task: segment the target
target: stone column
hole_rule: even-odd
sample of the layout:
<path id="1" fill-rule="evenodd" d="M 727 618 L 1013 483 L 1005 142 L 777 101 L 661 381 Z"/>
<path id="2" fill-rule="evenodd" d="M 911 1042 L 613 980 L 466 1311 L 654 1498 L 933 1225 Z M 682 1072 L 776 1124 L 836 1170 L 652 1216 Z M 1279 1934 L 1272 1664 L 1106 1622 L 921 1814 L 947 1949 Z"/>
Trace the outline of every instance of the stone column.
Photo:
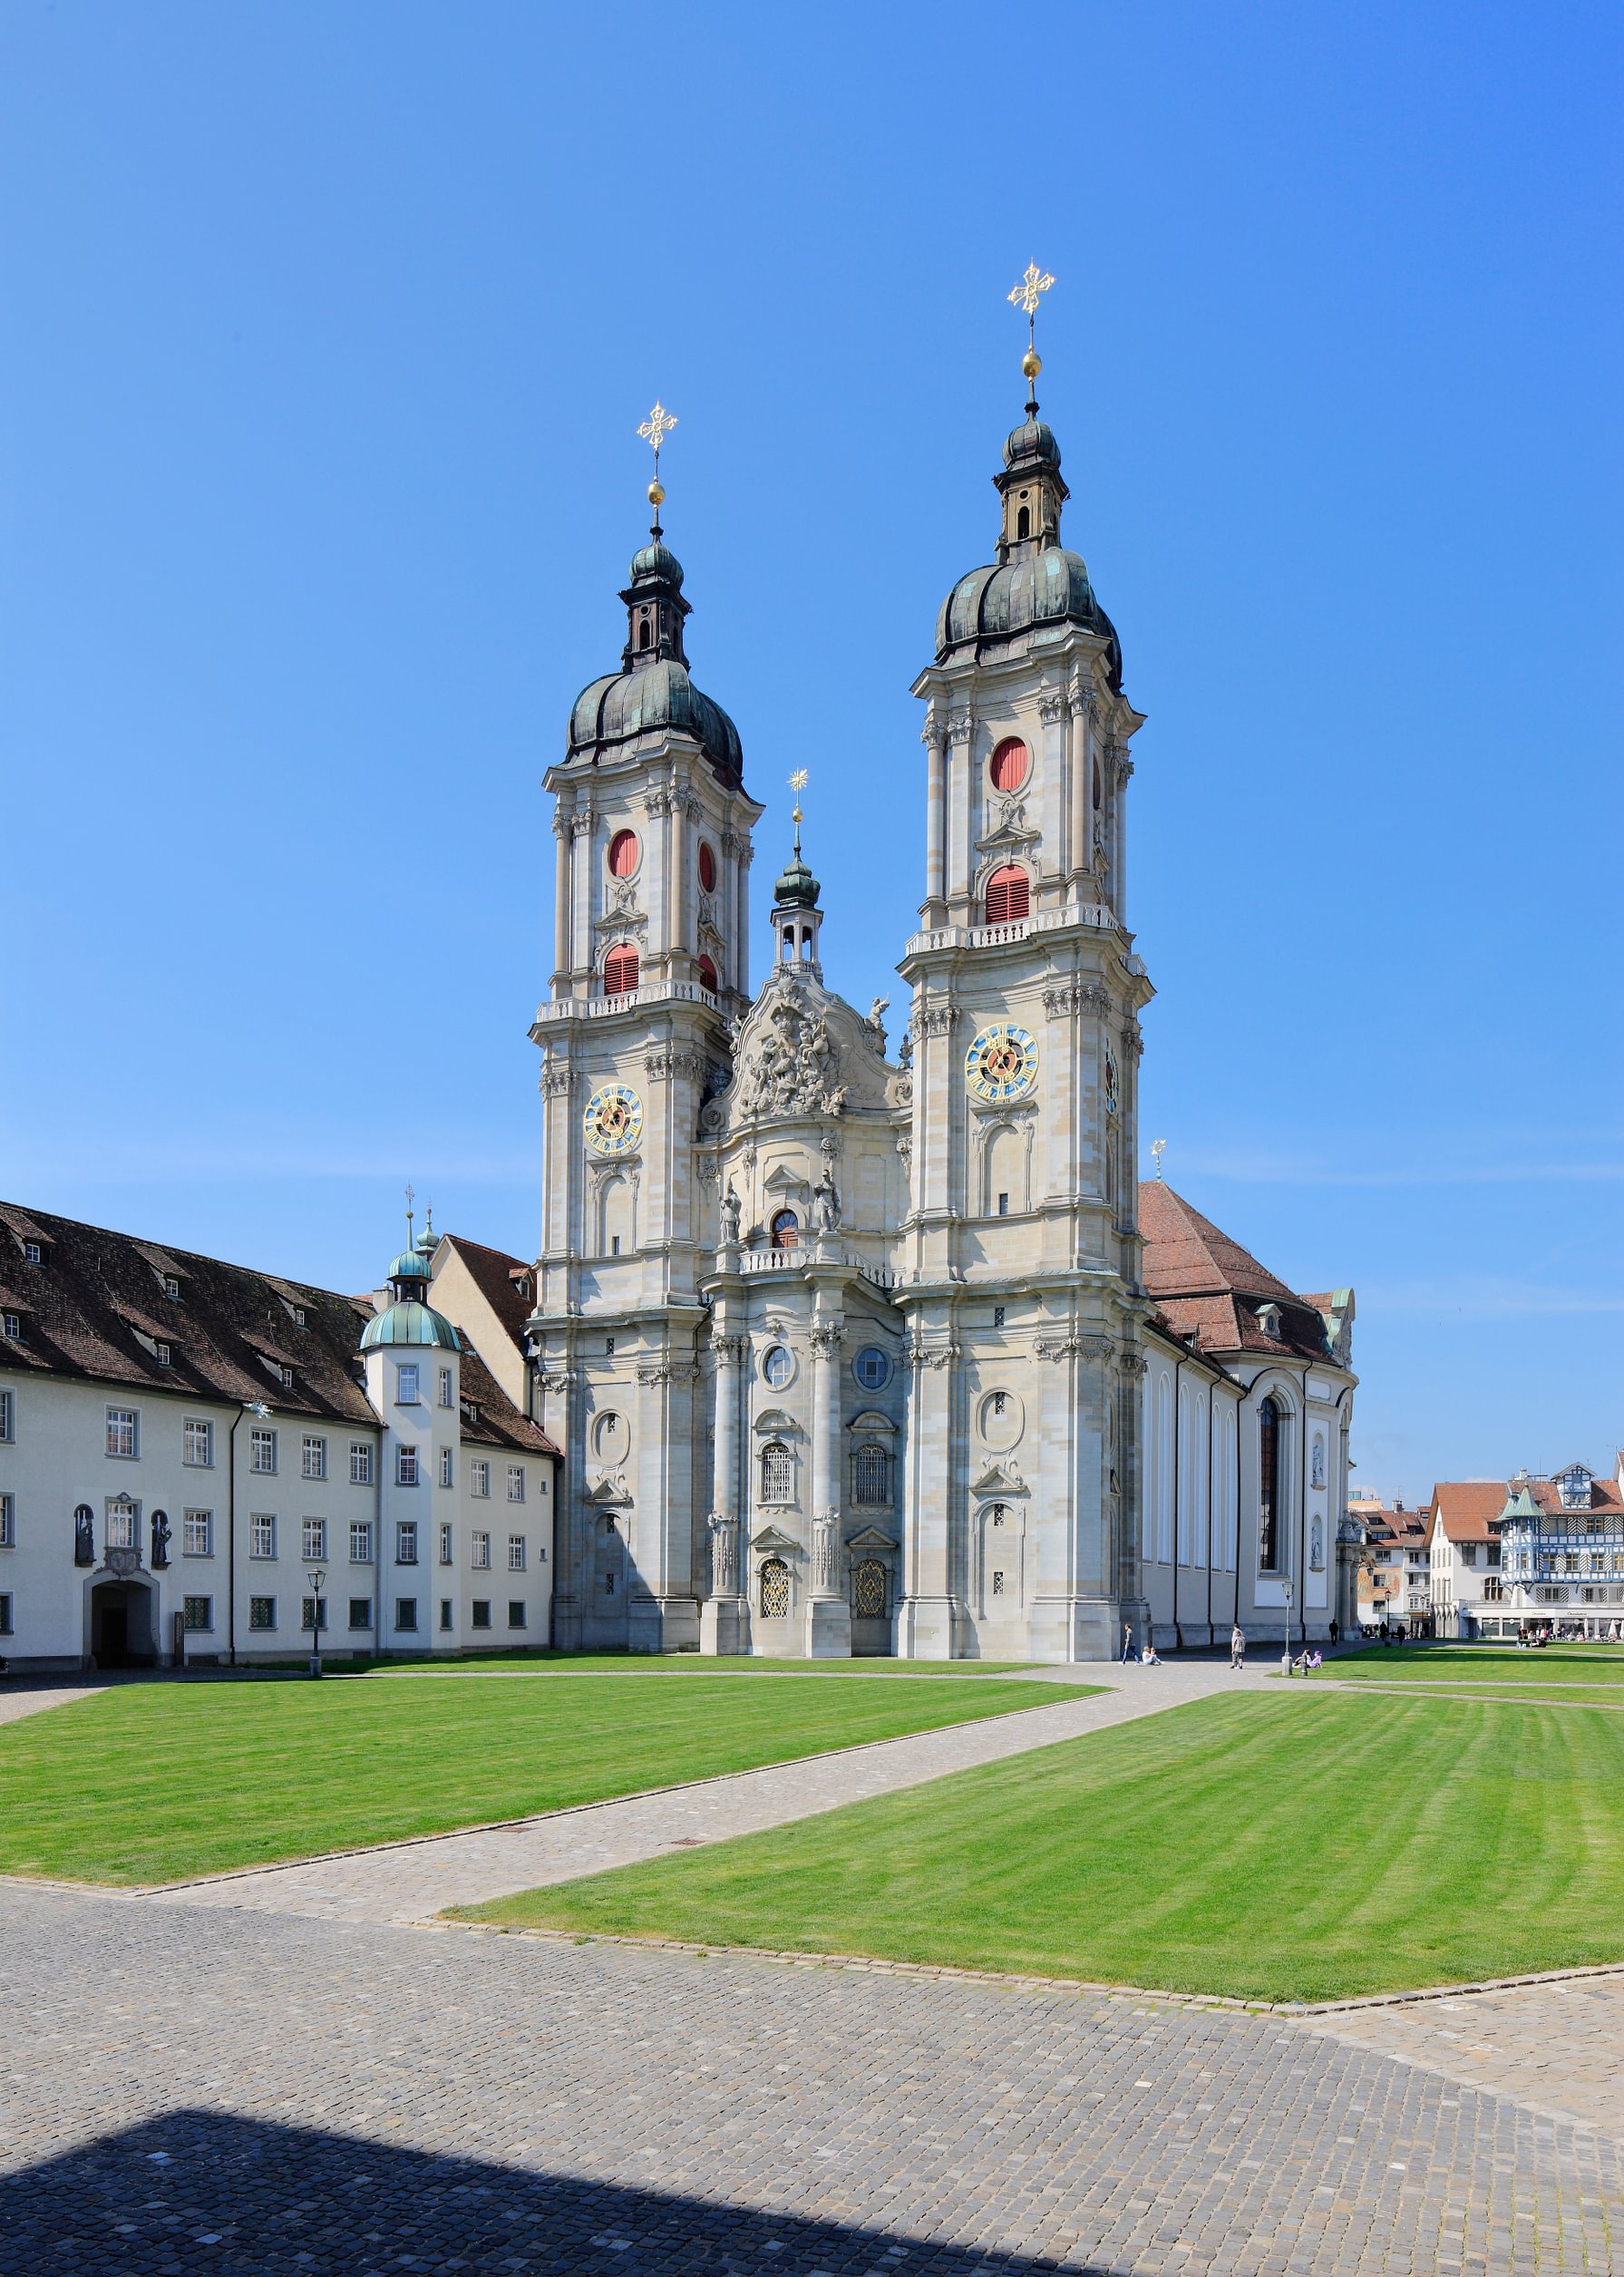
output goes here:
<path id="1" fill-rule="evenodd" d="M 953 1506 L 953 1406 L 958 1353 L 951 1340 L 951 1316 L 929 1324 L 915 1314 L 909 1332 L 913 1381 L 907 1445 L 903 1518 L 903 1596 L 898 1610 L 896 1649 L 900 1657 L 940 1659 L 954 1658 L 961 1611 L 952 1594 L 950 1524 Z"/>
<path id="2" fill-rule="evenodd" d="M 947 922 L 945 869 L 945 843 L 946 758 L 943 732 L 933 716 L 928 724 L 925 736 L 928 751 L 928 830 L 926 900 L 921 915 L 926 929 L 936 929 Z"/>
<path id="3" fill-rule="evenodd" d="M 555 869 L 555 937 L 553 986 L 555 989 L 566 981 L 570 959 L 570 890 L 569 820 L 561 808 L 554 814 L 553 828 L 557 847 Z"/>
<path id="4" fill-rule="evenodd" d="M 747 1609 L 742 1589 L 743 1559 L 740 1542 L 739 1443 L 741 1375 L 744 1339 L 739 1335 L 713 1334 L 715 1376 L 712 1503 L 708 1524 L 712 1562 L 709 1591 L 701 1611 L 701 1653 L 734 1654 L 747 1649 Z"/>
<path id="5" fill-rule="evenodd" d="M 590 807 L 575 812 L 570 818 L 572 863 L 571 912 L 573 928 L 572 963 L 576 975 L 585 977 L 589 995 L 592 961 L 592 905 L 591 877 L 596 817 Z"/>
<path id="6" fill-rule="evenodd" d="M 813 1326 L 811 1335 L 813 1376 L 812 1469 L 813 1535 L 810 1590 L 804 1613 L 804 1650 L 807 1658 L 849 1657 L 851 1649 L 850 1608 L 838 1585 L 839 1548 L 841 1513 L 841 1371 L 843 1324 L 826 1318 Z"/>

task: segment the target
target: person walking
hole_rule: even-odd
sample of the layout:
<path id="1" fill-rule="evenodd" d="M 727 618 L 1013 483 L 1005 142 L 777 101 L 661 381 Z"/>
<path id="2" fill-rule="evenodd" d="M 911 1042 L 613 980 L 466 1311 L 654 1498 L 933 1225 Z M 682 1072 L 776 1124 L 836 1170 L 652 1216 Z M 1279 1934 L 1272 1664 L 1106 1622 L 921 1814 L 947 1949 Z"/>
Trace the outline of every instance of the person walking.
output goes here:
<path id="1" fill-rule="evenodd" d="M 1135 1659 L 1133 1644 L 1133 1631 L 1131 1623 L 1124 1621 L 1123 1636 L 1122 1663 L 1125 1665 Z"/>
<path id="2" fill-rule="evenodd" d="M 1245 1640 L 1243 1632 L 1238 1623 L 1232 1628 L 1230 1642 L 1230 1668 L 1232 1671 L 1243 1670 L 1244 1665 Z"/>

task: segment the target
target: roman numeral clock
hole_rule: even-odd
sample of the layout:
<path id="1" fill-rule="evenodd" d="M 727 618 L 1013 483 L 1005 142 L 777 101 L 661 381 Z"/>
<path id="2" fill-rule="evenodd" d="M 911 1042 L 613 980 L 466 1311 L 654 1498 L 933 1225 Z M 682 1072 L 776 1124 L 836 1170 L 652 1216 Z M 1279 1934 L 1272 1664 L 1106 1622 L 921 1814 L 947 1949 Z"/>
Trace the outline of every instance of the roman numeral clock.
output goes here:
<path id="1" fill-rule="evenodd" d="M 994 1024 L 982 1028 L 975 1036 L 966 1055 L 965 1070 L 968 1088 L 973 1096 L 987 1104 L 1002 1104 L 1026 1096 L 1036 1083 L 1038 1054 L 1036 1038 L 1025 1027 L 1012 1024 Z"/>

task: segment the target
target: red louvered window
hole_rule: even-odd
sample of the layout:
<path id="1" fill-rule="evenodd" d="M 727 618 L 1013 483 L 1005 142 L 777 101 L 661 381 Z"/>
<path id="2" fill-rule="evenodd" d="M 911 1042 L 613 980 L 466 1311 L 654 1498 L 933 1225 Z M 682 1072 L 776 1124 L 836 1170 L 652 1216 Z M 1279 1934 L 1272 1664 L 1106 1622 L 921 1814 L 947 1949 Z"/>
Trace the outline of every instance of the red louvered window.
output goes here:
<path id="1" fill-rule="evenodd" d="M 713 993 L 716 992 L 718 986 L 718 974 L 713 959 L 706 954 L 697 959 L 697 973 L 701 985 Z"/>
<path id="2" fill-rule="evenodd" d="M 606 995 L 616 996 L 637 990 L 639 981 L 639 960 L 637 949 L 629 944 L 620 944 L 609 951 L 604 968 L 604 987 Z"/>
<path id="3" fill-rule="evenodd" d="M 698 852 L 698 870 L 701 887 L 707 893 L 714 892 L 716 884 L 717 868 L 715 851 L 708 842 L 701 842 Z"/>
<path id="4" fill-rule="evenodd" d="M 608 857 L 609 871 L 616 878 L 628 878 L 634 874 L 638 865 L 640 851 L 637 833 L 630 830 L 621 830 L 613 836 L 609 845 Z"/>
<path id="5" fill-rule="evenodd" d="M 993 753 L 990 764 L 990 777 L 994 789 L 1003 793 L 1016 792 L 1025 784 L 1029 772 L 1030 757 L 1027 747 L 1019 737 L 1010 737 L 999 743 Z"/>
<path id="6" fill-rule="evenodd" d="M 1029 884 L 1027 873 L 1017 865 L 1006 865 L 996 871 L 987 881 L 986 895 L 986 922 L 989 925 L 999 925 L 1025 920 L 1029 914 Z"/>

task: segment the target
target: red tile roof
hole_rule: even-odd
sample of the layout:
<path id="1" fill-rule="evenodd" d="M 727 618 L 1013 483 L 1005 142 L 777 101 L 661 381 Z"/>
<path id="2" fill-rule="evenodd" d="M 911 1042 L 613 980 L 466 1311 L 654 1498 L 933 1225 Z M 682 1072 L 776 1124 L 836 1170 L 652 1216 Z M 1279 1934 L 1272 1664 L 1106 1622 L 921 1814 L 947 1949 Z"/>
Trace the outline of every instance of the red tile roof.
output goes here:
<path id="1" fill-rule="evenodd" d="M 1143 1284 L 1175 1333 L 1204 1354 L 1243 1352 L 1327 1359 L 1327 1330 L 1320 1300 L 1298 1296 L 1162 1181 L 1142 1182 L 1139 1192 Z M 1269 1335 L 1257 1315 L 1261 1303 L 1279 1307 L 1280 1335 Z"/>
<path id="2" fill-rule="evenodd" d="M 470 1275 L 513 1340 L 522 1350 L 524 1342 L 524 1325 L 532 1309 L 530 1302 L 518 1293 L 514 1275 L 530 1275 L 535 1269 L 522 1260 L 460 1236 L 448 1235 L 443 1237 L 463 1263 Z"/>

